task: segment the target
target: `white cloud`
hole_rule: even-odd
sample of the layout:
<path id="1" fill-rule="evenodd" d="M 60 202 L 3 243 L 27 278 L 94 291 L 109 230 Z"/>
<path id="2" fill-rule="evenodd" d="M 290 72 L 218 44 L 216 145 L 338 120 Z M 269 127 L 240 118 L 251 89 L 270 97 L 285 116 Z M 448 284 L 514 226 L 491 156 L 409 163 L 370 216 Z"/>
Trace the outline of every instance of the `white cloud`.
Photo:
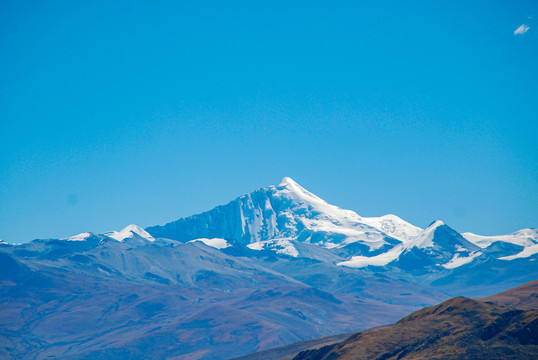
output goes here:
<path id="1" fill-rule="evenodd" d="M 517 28 L 514 32 L 514 35 L 522 35 L 526 33 L 530 28 L 528 25 L 524 24 L 523 24 Z"/>

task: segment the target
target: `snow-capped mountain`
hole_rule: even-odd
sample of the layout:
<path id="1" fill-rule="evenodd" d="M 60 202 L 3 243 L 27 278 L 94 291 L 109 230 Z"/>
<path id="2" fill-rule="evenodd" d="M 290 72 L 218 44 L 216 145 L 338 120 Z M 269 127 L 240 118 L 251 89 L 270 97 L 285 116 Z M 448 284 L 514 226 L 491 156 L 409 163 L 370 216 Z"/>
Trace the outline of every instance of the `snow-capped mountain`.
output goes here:
<path id="1" fill-rule="evenodd" d="M 373 257 L 359 256 L 355 256 L 348 260 L 340 263 L 339 265 L 352 267 L 381 266 L 392 264 L 402 269 L 408 270 L 425 269 L 430 266 L 442 266 L 446 268 L 455 268 L 470 262 L 473 258 L 477 256 L 480 247 L 468 241 L 455 231 L 441 221 L 435 221 L 417 236 L 411 238 L 403 243 L 395 245 L 393 248 L 386 252 Z"/>
<path id="2" fill-rule="evenodd" d="M 469 233 L 460 234 L 440 221 L 435 221 L 425 230 L 413 225 L 392 214 L 376 217 L 363 217 L 350 210 L 346 210 L 330 204 L 302 187 L 290 178 L 286 177 L 276 186 L 269 186 L 240 197 L 229 203 L 198 215 L 180 219 L 162 226 L 156 226 L 145 229 L 153 236 L 177 240 L 183 242 L 194 240 L 198 238 L 222 238 L 237 244 L 242 244 L 253 250 L 271 250 L 277 253 L 297 257 L 305 256 L 297 247 L 298 243 L 317 245 L 329 250 L 341 260 L 338 265 L 358 268 L 368 266 L 385 266 L 390 264 L 407 269 L 417 269 L 429 266 L 451 269 L 468 264 L 484 252 L 493 243 L 506 243 L 520 246 L 506 248 L 507 253 L 498 254 L 497 258 L 508 260 L 530 256 L 537 252 L 530 247 L 538 243 L 538 229 L 524 229 L 509 235 L 493 236 L 482 236 Z"/>
<path id="3" fill-rule="evenodd" d="M 120 231 L 114 231 L 103 234 L 118 241 L 124 241 L 125 239 L 136 238 L 138 237 L 149 241 L 153 241 L 155 240 L 150 234 L 140 227 L 136 225 L 132 224 L 127 226 Z"/>
<path id="4" fill-rule="evenodd" d="M 291 179 L 286 177 L 276 186 L 270 186 L 240 197 L 229 203 L 204 213 L 181 219 L 163 226 L 156 226 L 145 229 L 155 237 L 161 237 L 186 242 L 200 237 L 207 238 L 223 238 L 233 240 L 245 245 L 279 239 L 283 241 L 297 241 L 316 244 L 328 248 L 342 248 L 354 243 L 358 243 L 364 246 L 367 252 L 375 251 L 412 238 L 420 234 L 423 230 L 408 223 L 394 215 L 370 218 L 362 217 L 350 210 L 345 210 L 330 204 L 306 190 Z M 290 255 L 296 251 L 290 250 Z"/>
<path id="5" fill-rule="evenodd" d="M 425 229 L 415 226 L 392 214 L 376 217 L 363 217 L 354 212 L 332 205 L 305 189 L 289 177 L 285 177 L 278 185 L 259 189 L 206 212 L 177 220 L 162 226 L 155 226 L 144 229 L 132 224 L 119 231 L 114 231 L 99 235 L 87 232 L 63 239 L 70 241 L 94 241 L 98 238 L 143 245 L 149 242 L 161 241 L 198 242 L 222 250 L 243 246 L 253 251 L 269 251 L 280 255 L 311 258 L 353 268 L 378 267 L 391 268 L 411 272 L 415 275 L 454 269 L 484 258 L 499 260 L 506 262 L 516 260 L 534 261 L 538 253 L 538 229 L 523 229 L 507 235 L 483 236 L 470 233 L 459 233 L 438 219 Z"/>

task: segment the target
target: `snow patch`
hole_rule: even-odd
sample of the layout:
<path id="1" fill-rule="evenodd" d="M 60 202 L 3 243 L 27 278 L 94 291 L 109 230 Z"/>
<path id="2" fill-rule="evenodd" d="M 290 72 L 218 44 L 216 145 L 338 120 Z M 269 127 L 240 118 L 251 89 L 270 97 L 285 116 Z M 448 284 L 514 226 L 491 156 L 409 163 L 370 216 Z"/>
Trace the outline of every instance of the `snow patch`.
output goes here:
<path id="1" fill-rule="evenodd" d="M 264 249 L 264 246 L 263 242 L 260 241 L 252 243 L 246 246 L 252 250 L 260 251 Z"/>
<path id="2" fill-rule="evenodd" d="M 223 249 L 231 246 L 225 239 L 219 238 L 210 238 L 212 239 L 204 238 L 199 238 L 201 239 L 197 239 L 189 241 L 189 243 L 197 242 L 201 242 L 208 246 L 212 247 L 216 249 Z"/>
<path id="3" fill-rule="evenodd" d="M 398 259 L 404 250 L 404 245 L 398 245 L 384 253 L 372 257 L 360 256 L 353 256 L 351 259 L 337 264 L 338 266 L 342 266 L 354 268 L 360 268 L 368 266 L 384 266 L 397 259 Z"/>
<path id="4" fill-rule="evenodd" d="M 279 254 L 282 254 L 294 257 L 298 257 L 299 253 L 297 249 L 289 239 L 273 239 L 271 240 L 261 241 L 250 244 L 246 246 L 251 249 L 260 251 L 265 249 L 274 251 Z"/>
<path id="5" fill-rule="evenodd" d="M 475 252 L 470 254 L 466 257 L 460 257 L 460 253 L 456 253 L 452 259 L 451 259 L 448 263 L 441 265 L 447 269 L 453 269 L 459 267 L 468 263 L 472 262 L 474 258 L 482 254 L 480 253 L 482 252 Z"/>
<path id="6" fill-rule="evenodd" d="M 533 255 L 538 253 L 538 244 L 533 245 L 525 247 L 520 253 L 514 255 L 497 258 L 500 260 L 504 260 L 509 261 L 516 259 L 523 258 L 527 258 Z"/>

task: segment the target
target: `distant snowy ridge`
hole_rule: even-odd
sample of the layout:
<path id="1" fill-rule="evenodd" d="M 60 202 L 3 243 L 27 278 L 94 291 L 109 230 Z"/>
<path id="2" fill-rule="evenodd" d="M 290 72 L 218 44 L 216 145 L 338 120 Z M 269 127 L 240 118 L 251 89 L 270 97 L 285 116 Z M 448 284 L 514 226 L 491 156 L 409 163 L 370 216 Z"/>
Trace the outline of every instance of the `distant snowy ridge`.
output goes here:
<path id="1" fill-rule="evenodd" d="M 460 234 L 439 220 L 424 229 L 413 225 L 392 214 L 376 217 L 363 217 L 350 210 L 346 210 L 330 204 L 301 186 L 291 178 L 285 176 L 278 185 L 259 189 L 251 193 L 239 197 L 226 205 L 219 206 L 209 211 L 160 226 L 151 227 L 146 230 L 153 236 L 186 242 L 199 238 L 218 238 L 230 240 L 254 250 L 270 250 L 280 254 L 296 257 L 309 256 L 312 248 L 298 247 L 298 244 L 313 244 L 333 252 L 333 259 L 344 257 L 345 261 L 339 261 L 339 265 L 352 267 L 381 266 L 415 256 L 424 259 L 429 256 L 435 265 L 449 269 L 471 263 L 482 254 L 483 249 L 498 241 L 526 247 L 538 243 L 538 232 L 534 229 L 524 229 L 512 234 L 490 237 L 468 233 Z M 516 259 L 505 253 L 498 256 L 506 260 Z M 528 250 L 520 254 L 518 258 L 527 254 Z"/>
<path id="2" fill-rule="evenodd" d="M 137 225 L 132 224 L 127 226 L 120 231 L 115 231 L 103 234 L 118 241 L 124 241 L 125 239 L 132 238 L 135 234 L 144 239 L 151 241 L 155 240 L 149 233 Z"/>
<path id="3" fill-rule="evenodd" d="M 135 238 L 140 240 L 153 242 L 156 239 L 150 235 L 147 231 L 140 227 L 133 224 L 131 224 L 119 231 L 113 231 L 105 233 L 97 237 L 107 237 L 113 239 L 117 241 L 122 242 L 128 239 L 133 239 Z M 71 241 L 86 241 L 92 238 L 96 238 L 96 235 L 90 232 L 85 232 L 72 236 L 60 239 L 60 240 Z"/>
<path id="4" fill-rule="evenodd" d="M 363 217 L 354 212 L 330 204 L 301 186 L 291 178 L 285 176 L 278 185 L 265 187 L 237 198 L 229 203 L 200 214 L 178 220 L 162 226 L 156 226 L 144 229 L 132 224 L 119 231 L 108 232 L 102 235 L 120 242 L 132 239 L 143 245 L 147 241 L 153 242 L 156 238 L 187 242 L 200 242 L 217 250 L 243 244 L 252 250 L 269 250 L 281 255 L 330 259 L 341 266 L 359 268 L 369 266 L 385 266 L 392 264 L 421 261 L 440 268 L 453 269 L 471 263 L 488 251 L 491 244 L 510 244 L 494 251 L 496 259 L 508 261 L 530 257 L 538 253 L 538 229 L 523 229 L 507 235 L 483 236 L 470 233 L 460 234 L 438 219 L 425 229 L 415 226 L 392 214 L 376 217 Z M 65 239 L 71 241 L 83 241 L 93 237 L 92 233 L 85 232 Z"/>
<path id="5" fill-rule="evenodd" d="M 90 233 L 88 232 L 84 232 L 70 237 L 64 238 L 60 239 L 62 240 L 73 241 L 84 241 L 93 234 Z"/>
<path id="6" fill-rule="evenodd" d="M 468 232 L 460 234 L 469 241 L 481 247 L 481 248 L 485 248 L 489 246 L 493 243 L 499 241 L 513 244 L 525 247 L 534 245 L 538 243 L 538 229 L 534 229 L 526 228 L 507 235 L 486 236 L 478 235 Z"/>
<path id="7" fill-rule="evenodd" d="M 421 257 L 428 257 L 435 260 L 435 265 L 450 269 L 456 268 L 469 263 L 475 258 L 481 254 L 481 248 L 465 239 L 459 234 L 445 224 L 444 222 L 437 220 L 430 225 L 417 236 L 408 240 L 402 244 L 398 244 L 388 251 L 378 255 L 369 257 L 365 256 L 354 256 L 349 260 L 341 262 L 337 265 L 358 268 L 369 266 L 385 266 L 393 262 L 401 260 L 402 256 L 406 255 L 417 259 Z"/>
<path id="8" fill-rule="evenodd" d="M 406 250 L 414 247 L 419 248 L 426 248 L 434 246 L 433 239 L 435 230 L 440 226 L 446 225 L 440 221 L 435 221 L 434 223 L 414 237 L 413 238 L 409 238 L 403 243 L 395 246 L 386 252 L 378 255 L 369 257 L 365 256 L 354 256 L 349 260 L 339 263 L 338 265 L 356 268 L 359 268 L 369 266 L 384 266 L 398 259 L 402 253 Z"/>

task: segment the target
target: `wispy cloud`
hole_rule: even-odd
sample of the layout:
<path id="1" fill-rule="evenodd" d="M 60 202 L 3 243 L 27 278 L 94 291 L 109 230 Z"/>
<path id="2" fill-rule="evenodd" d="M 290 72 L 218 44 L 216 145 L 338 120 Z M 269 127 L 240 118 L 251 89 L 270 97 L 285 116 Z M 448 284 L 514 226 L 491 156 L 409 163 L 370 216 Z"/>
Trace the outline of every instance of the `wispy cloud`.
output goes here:
<path id="1" fill-rule="evenodd" d="M 528 25 L 524 24 L 523 24 L 517 28 L 514 32 L 514 35 L 522 35 L 526 33 L 530 28 Z"/>

